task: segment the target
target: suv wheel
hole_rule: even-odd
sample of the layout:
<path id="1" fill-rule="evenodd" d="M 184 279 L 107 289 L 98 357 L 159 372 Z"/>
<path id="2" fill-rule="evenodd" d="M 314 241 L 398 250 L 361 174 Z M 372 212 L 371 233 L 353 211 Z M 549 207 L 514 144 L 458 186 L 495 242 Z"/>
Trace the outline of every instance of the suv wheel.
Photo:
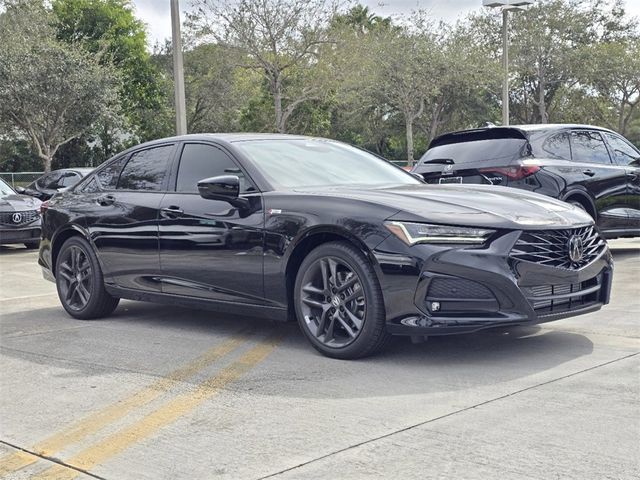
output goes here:
<path id="1" fill-rule="evenodd" d="M 103 277 L 98 260 L 90 245 L 85 239 L 76 236 L 69 239 L 63 244 L 57 258 L 55 270 L 56 284 L 59 298 L 64 308 L 71 316 L 81 319 L 91 319 L 106 316 L 113 312 L 118 305 L 119 299 L 113 297 L 107 293 L 104 287 Z"/>
<path id="2" fill-rule="evenodd" d="M 385 311 L 381 289 L 372 266 L 363 254 L 353 246 L 345 242 L 331 242 L 317 247 L 302 262 L 296 279 L 294 300 L 298 322 L 306 337 L 317 350 L 330 357 L 344 359 L 353 359 L 370 355 L 382 348 L 390 336 L 385 329 Z"/>

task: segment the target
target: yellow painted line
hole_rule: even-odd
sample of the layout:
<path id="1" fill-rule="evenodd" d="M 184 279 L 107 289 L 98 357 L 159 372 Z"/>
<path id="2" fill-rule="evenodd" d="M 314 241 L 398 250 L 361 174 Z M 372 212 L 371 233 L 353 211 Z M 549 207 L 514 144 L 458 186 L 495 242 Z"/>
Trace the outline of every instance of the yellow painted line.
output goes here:
<path id="1" fill-rule="evenodd" d="M 195 391 L 184 393 L 169 401 L 134 424 L 119 431 L 91 446 L 64 462 L 78 469 L 88 471 L 112 457 L 150 436 L 195 408 L 221 391 L 223 387 L 239 378 L 266 358 L 276 347 L 279 342 L 279 338 L 275 337 L 270 340 L 258 344 L 234 362 L 220 371 L 214 376 L 200 384 Z M 33 480 L 70 480 L 76 478 L 80 473 L 76 470 L 57 464 L 30 478 Z"/>
<path id="2" fill-rule="evenodd" d="M 129 397 L 92 414 L 68 428 L 33 446 L 30 450 L 40 455 L 49 457 L 60 451 L 67 446 L 80 441 L 85 437 L 126 416 L 133 410 L 149 403 L 164 394 L 178 383 L 191 377 L 214 362 L 232 351 L 247 340 L 242 334 L 238 334 L 223 343 L 208 350 L 188 364 L 174 371 L 164 378 L 160 379 Z M 0 459 L 0 477 L 16 471 L 38 461 L 39 457 L 21 451 L 7 455 Z"/>

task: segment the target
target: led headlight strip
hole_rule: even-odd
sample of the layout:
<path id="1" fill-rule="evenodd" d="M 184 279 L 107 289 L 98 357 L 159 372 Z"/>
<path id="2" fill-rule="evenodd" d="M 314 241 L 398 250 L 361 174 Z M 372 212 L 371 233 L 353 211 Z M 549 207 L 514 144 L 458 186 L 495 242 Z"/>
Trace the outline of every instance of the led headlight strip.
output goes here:
<path id="1" fill-rule="evenodd" d="M 421 243 L 449 244 L 482 244 L 496 231 L 490 229 L 439 225 L 407 222 L 390 221 L 385 223 L 385 227 L 408 245 L 413 245 Z"/>

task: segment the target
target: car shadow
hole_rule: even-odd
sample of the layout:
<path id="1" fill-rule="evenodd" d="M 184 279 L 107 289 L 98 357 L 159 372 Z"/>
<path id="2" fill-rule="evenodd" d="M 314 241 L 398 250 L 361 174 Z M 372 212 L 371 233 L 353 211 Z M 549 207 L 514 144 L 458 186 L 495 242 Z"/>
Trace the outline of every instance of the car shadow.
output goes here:
<path id="1" fill-rule="evenodd" d="M 36 249 L 29 249 L 21 244 L 7 244 L 3 245 L 0 245 L 0 255 L 10 255 L 23 254 L 29 252 L 33 252 L 37 253 L 39 251 Z"/>
<path id="2" fill-rule="evenodd" d="M 230 389 L 250 389 L 257 394 L 312 398 L 349 398 L 400 395 L 461 390 L 506 382 L 535 375 L 593 352 L 593 343 L 583 334 L 558 330 L 547 330 L 538 326 L 495 329 L 461 335 L 432 337 L 424 344 L 413 344 L 407 337 L 394 337 L 386 349 L 375 356 L 354 361 L 344 361 L 324 357 L 313 349 L 294 322 L 285 323 L 139 302 L 123 302 L 111 317 L 101 320 L 83 322 L 70 319 L 60 307 L 27 311 L 4 316 L 2 334 L 3 354 L 31 362 L 62 367 L 64 377 L 87 377 L 110 374 L 118 370 L 161 376 L 232 334 L 241 332 L 256 340 L 272 336 L 281 337 L 282 341 L 264 364 Z M 32 319 L 42 330 L 42 319 L 46 319 L 53 332 L 37 332 L 33 335 L 51 335 L 50 341 L 32 343 L 26 337 L 30 336 L 27 320 Z M 190 353 L 186 359 L 174 358 L 174 364 L 156 364 L 158 355 L 170 355 L 167 351 L 178 346 Z M 115 345 L 100 341 L 100 337 L 119 338 Z M 61 342 L 67 343 L 61 354 L 56 354 L 55 347 Z M 23 325 L 24 334 L 12 330 L 12 325 Z M 278 385 L 277 392 L 272 388 L 275 381 Z"/>

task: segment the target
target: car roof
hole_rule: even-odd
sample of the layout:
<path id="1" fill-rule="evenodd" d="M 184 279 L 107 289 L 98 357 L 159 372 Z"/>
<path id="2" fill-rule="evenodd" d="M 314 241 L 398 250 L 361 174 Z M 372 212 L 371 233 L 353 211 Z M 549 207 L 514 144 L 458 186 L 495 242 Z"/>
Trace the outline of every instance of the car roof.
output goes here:
<path id="1" fill-rule="evenodd" d="M 576 129 L 586 129 L 610 132 L 612 131 L 606 128 L 583 124 L 524 124 L 520 125 L 500 126 L 492 126 L 473 129 L 462 130 L 445 133 L 433 139 L 428 148 L 468 141 L 490 139 L 494 139 L 513 138 L 527 140 L 531 134 L 553 130 Z"/>
<path id="2" fill-rule="evenodd" d="M 134 147 L 137 148 L 143 145 L 151 145 L 155 143 L 171 141 L 205 140 L 221 141 L 231 143 L 247 141 L 262 140 L 331 140 L 316 137 L 297 135 L 274 133 L 239 133 L 201 133 L 191 134 L 169 137 L 151 141 Z"/>

